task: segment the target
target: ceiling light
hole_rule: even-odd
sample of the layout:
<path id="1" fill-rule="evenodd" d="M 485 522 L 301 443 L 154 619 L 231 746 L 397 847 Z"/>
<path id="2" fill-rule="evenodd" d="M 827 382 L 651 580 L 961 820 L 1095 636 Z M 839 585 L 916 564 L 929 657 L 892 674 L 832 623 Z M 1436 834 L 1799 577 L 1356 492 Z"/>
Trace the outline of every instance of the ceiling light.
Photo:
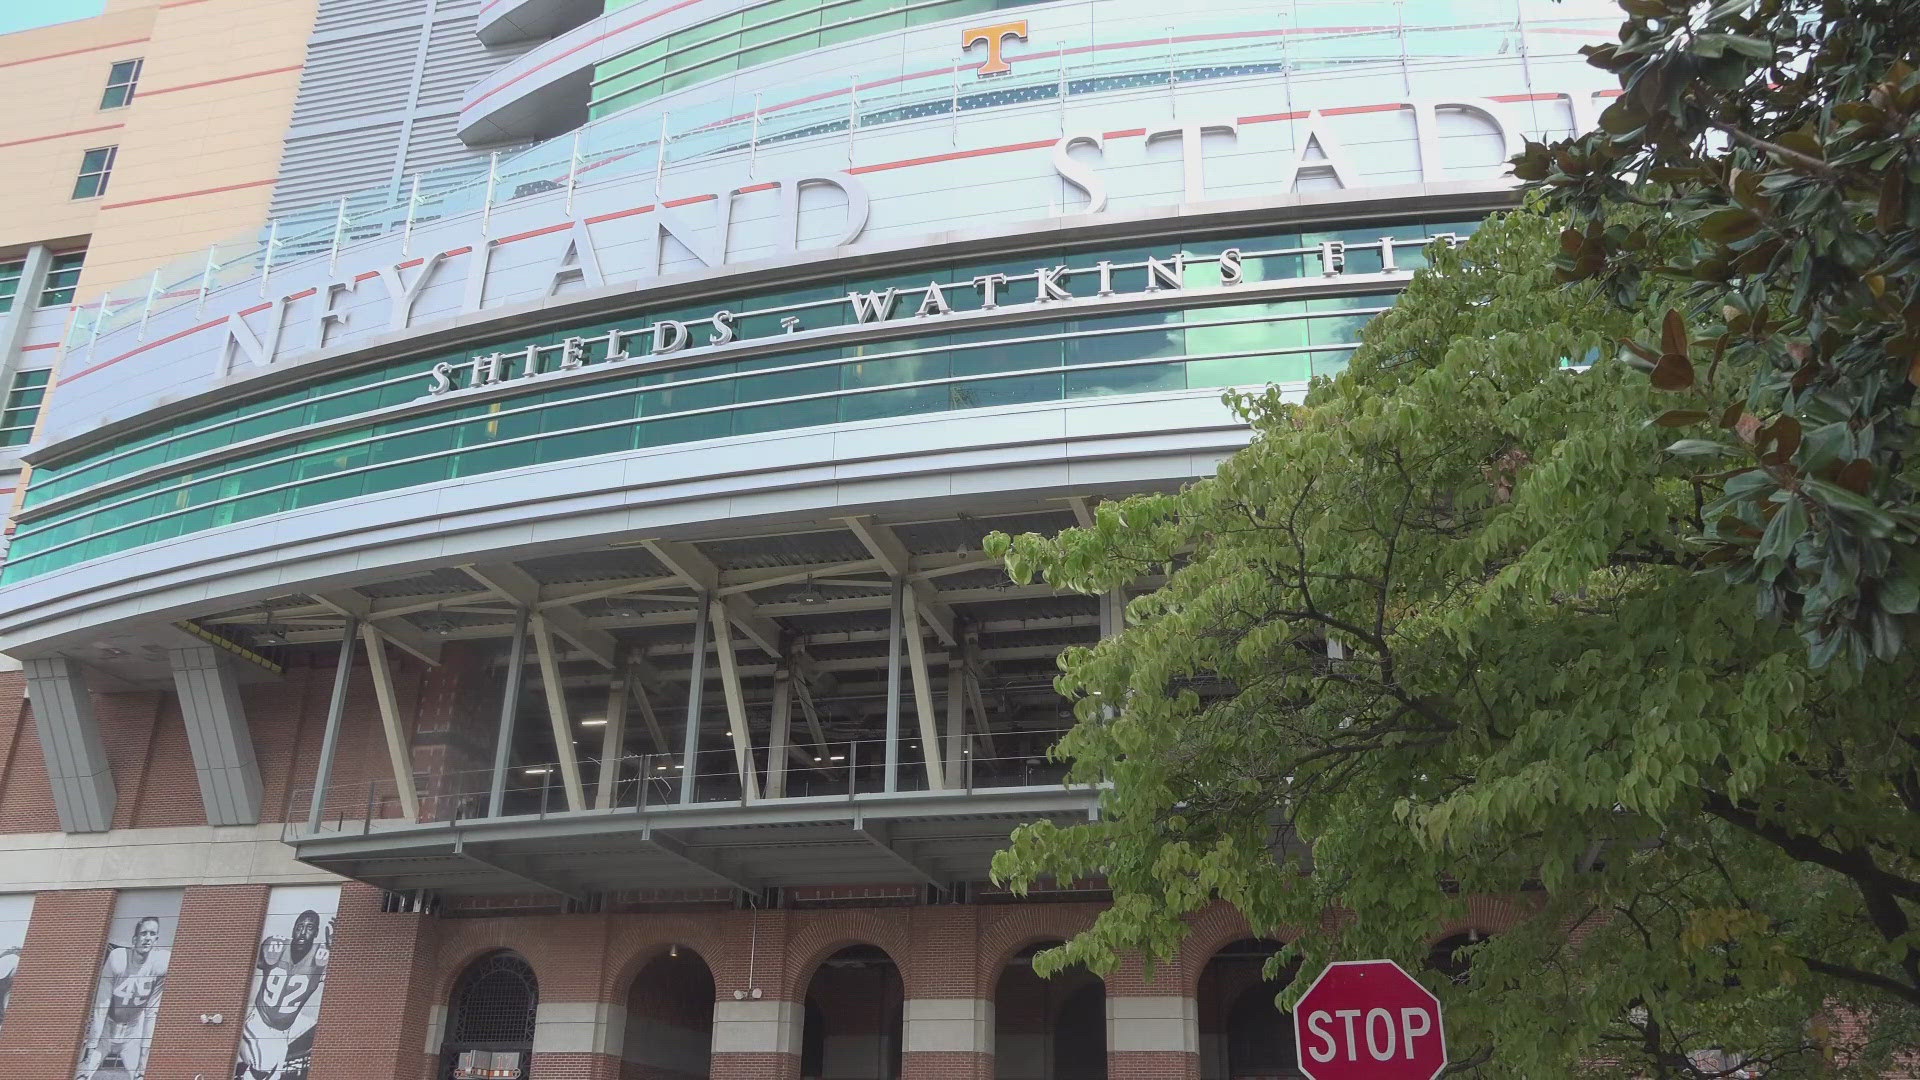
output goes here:
<path id="1" fill-rule="evenodd" d="M 528 768 L 523 771 L 525 775 L 546 775 L 550 774 L 551 770 L 545 767 L 539 767 L 535 768 Z"/>
<path id="2" fill-rule="evenodd" d="M 584 727 L 605 727 L 609 721 L 605 718 L 589 718 L 580 721 L 580 725 Z"/>

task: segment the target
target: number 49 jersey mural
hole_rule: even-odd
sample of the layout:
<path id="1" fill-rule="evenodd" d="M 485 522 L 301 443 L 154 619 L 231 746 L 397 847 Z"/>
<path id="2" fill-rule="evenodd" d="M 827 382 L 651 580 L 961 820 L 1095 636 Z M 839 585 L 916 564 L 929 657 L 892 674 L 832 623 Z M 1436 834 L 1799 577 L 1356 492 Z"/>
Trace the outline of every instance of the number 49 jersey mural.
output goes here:
<path id="1" fill-rule="evenodd" d="M 261 936 L 233 1080 L 309 1080 L 312 1047 L 332 944 L 339 891 L 337 886 L 293 886 L 273 889 Z"/>

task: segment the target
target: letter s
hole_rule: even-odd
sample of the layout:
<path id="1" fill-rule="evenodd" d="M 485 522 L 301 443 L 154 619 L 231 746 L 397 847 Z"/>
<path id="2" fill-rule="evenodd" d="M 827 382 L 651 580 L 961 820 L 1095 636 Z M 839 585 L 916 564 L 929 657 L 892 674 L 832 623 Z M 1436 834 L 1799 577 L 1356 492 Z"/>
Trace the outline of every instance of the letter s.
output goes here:
<path id="1" fill-rule="evenodd" d="M 1336 1044 L 1327 1026 L 1332 1017 L 1324 1010 L 1318 1010 L 1309 1014 L 1307 1024 L 1310 1034 L 1324 1043 L 1324 1050 L 1310 1046 L 1307 1051 L 1314 1061 L 1325 1062 L 1332 1061 L 1336 1053 Z"/>
<path id="2" fill-rule="evenodd" d="M 431 395 L 439 395 L 448 392 L 453 386 L 451 375 L 453 369 L 451 364 L 446 362 L 439 362 L 431 370 L 432 383 L 429 390 Z"/>
<path id="3" fill-rule="evenodd" d="M 1090 201 L 1082 213 L 1094 214 L 1104 212 L 1108 199 L 1106 185 L 1094 171 L 1092 165 L 1073 158 L 1069 152 L 1076 146 L 1085 143 L 1104 154 L 1104 136 L 1098 132 L 1082 132 L 1068 135 L 1060 139 L 1053 148 L 1052 162 L 1057 173 L 1065 180 L 1085 193 Z"/>

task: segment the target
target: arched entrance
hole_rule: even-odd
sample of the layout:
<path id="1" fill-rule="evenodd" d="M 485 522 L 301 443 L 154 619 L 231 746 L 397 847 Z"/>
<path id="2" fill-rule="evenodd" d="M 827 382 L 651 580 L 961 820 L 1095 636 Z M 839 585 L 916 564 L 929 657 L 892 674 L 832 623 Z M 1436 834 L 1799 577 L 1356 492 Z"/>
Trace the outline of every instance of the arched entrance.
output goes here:
<path id="1" fill-rule="evenodd" d="M 813 974 L 806 990 L 802 1039 L 802 1080 L 898 1080 L 901 1074 L 904 994 L 898 967 L 882 949 L 860 944 L 843 949 L 826 959 Z"/>
<path id="2" fill-rule="evenodd" d="M 1290 968 L 1271 980 L 1264 976 L 1265 963 L 1283 946 L 1278 942 L 1262 939 L 1246 939 L 1224 947 L 1210 959 L 1200 978 L 1197 997 L 1202 1052 L 1201 1080 L 1269 1080 L 1299 1077 L 1291 1015 L 1278 1010 L 1274 998 L 1290 984 L 1296 972 Z"/>
<path id="3" fill-rule="evenodd" d="M 705 1080 L 710 1074 L 715 983 L 706 962 L 690 948 L 675 945 L 643 966 L 628 990 L 622 1056 L 622 1076 L 636 1076 L 651 1080 Z"/>
<path id="4" fill-rule="evenodd" d="M 516 953 L 501 950 L 478 958 L 461 974 L 450 999 L 439 1075 L 445 1080 L 452 1080 L 465 1055 L 492 1055 L 491 1063 L 468 1059 L 469 1067 L 518 1067 L 522 1080 L 529 1078 L 539 993 L 537 980 L 530 965 Z"/>
<path id="5" fill-rule="evenodd" d="M 1009 961 L 995 984 L 995 1080 L 1107 1080 L 1106 999 L 1103 981 L 1079 965 L 1045 979 L 1033 972 L 1032 956 L 1059 943 L 1053 942 L 1029 946 Z"/>
<path id="6" fill-rule="evenodd" d="M 1447 937 L 1433 944 L 1430 949 L 1426 966 L 1456 984 L 1464 984 L 1468 977 L 1471 965 L 1471 956 L 1462 951 L 1482 940 L 1482 935 L 1476 930 L 1467 930 Z"/>

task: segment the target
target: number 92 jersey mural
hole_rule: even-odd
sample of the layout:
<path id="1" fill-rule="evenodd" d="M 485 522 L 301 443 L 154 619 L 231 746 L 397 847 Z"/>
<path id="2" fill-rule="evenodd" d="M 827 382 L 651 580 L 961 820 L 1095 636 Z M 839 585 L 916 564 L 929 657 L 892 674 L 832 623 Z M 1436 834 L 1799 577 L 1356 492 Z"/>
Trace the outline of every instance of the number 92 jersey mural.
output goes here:
<path id="1" fill-rule="evenodd" d="M 338 886 L 294 886 L 273 889 L 263 926 L 233 1080 L 306 1080 L 310 1075 L 312 1046 L 332 944 L 339 891 Z"/>

